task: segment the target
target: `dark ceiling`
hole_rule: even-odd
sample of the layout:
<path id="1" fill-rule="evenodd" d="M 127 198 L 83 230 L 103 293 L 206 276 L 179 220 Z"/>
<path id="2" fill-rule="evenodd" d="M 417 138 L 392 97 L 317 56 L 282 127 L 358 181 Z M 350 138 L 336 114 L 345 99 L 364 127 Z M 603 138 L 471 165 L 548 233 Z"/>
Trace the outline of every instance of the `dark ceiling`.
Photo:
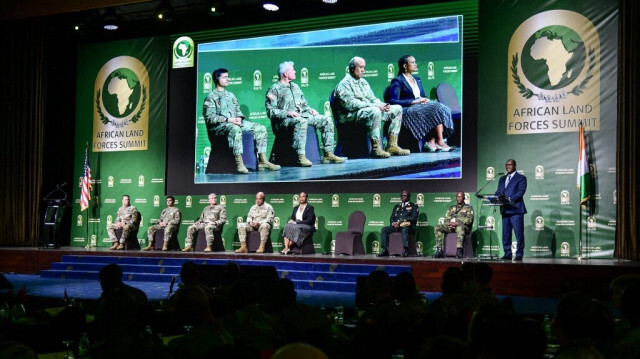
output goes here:
<path id="1" fill-rule="evenodd" d="M 63 2 L 47 0 L 10 0 L 0 2 L 0 20 L 7 21 L 46 21 L 51 31 L 57 34 L 64 33 L 75 34 L 80 42 L 147 36 L 153 35 L 189 32 L 289 20 L 350 13 L 363 11 L 447 1 L 423 0 L 339 0 L 334 4 L 327 4 L 320 0 L 276 0 L 280 5 L 280 11 L 270 12 L 262 9 L 262 0 L 162 0 L 151 1 L 131 0 L 67 0 Z M 104 17 L 114 13 L 121 27 L 116 31 L 108 32 L 102 28 Z M 171 13 L 171 21 L 160 21 L 155 17 L 160 8 L 169 8 Z M 219 10 L 213 15 L 209 10 L 213 4 Z M 81 29 L 78 31 L 73 30 L 76 25 Z"/>

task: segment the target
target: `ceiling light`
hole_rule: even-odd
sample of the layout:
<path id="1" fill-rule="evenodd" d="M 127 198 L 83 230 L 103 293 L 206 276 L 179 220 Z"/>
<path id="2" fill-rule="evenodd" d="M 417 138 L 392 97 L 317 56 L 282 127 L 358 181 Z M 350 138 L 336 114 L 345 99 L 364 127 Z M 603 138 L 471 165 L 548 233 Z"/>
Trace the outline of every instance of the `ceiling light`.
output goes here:
<path id="1" fill-rule="evenodd" d="M 263 2 L 263 8 L 269 11 L 278 11 L 279 9 L 277 2 L 273 1 L 265 1 L 267 2 Z"/>
<path id="2" fill-rule="evenodd" d="M 211 1 L 209 4 L 209 14 L 215 16 L 223 15 L 225 9 L 224 2 L 220 1 Z"/>
<path id="3" fill-rule="evenodd" d="M 172 20 L 172 10 L 169 2 L 167 1 L 163 1 L 156 10 L 156 16 L 157 20 L 162 21 L 167 21 L 167 22 Z"/>
<path id="4" fill-rule="evenodd" d="M 337 3 L 338 0 L 321 0 L 325 3 L 329 4 L 333 4 Z"/>
<path id="5" fill-rule="evenodd" d="M 119 27 L 119 22 L 114 9 L 108 9 L 103 19 L 103 28 L 106 30 L 113 31 L 118 29 Z"/>

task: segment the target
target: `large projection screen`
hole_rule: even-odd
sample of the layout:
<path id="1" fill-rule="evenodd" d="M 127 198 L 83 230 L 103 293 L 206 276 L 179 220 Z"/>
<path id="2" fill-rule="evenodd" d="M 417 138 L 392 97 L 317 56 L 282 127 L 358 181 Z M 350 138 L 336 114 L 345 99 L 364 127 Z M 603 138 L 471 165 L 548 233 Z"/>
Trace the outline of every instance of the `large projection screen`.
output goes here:
<path id="1" fill-rule="evenodd" d="M 280 171 L 252 171 L 248 174 L 238 174 L 231 170 L 216 167 L 216 163 L 228 162 L 228 152 L 219 152 L 220 144 L 213 146 L 208 136 L 202 109 L 207 94 L 215 88 L 211 75 L 216 68 L 229 69 L 230 84 L 227 89 L 236 95 L 247 120 L 264 125 L 268 133 L 267 156 L 271 154 L 275 137 L 265 109 L 265 93 L 272 84 L 278 80 L 277 68 L 282 61 L 294 61 L 298 77 L 294 82 L 300 86 L 311 107 L 322 113 L 333 117 L 329 102 L 332 91 L 347 73 L 347 62 L 354 56 L 363 57 L 367 63 L 365 77 L 378 98 L 383 100 L 385 90 L 398 72 L 397 59 L 406 54 L 415 56 L 419 69 L 415 74 L 421 78 L 427 97 L 436 100 L 436 87 L 444 82 L 453 88 L 457 102 L 462 110 L 463 88 L 463 42 L 462 36 L 463 16 L 449 16 L 390 22 L 287 34 L 198 44 L 197 71 L 195 107 L 195 141 L 192 171 L 194 184 L 240 184 L 284 182 L 335 182 L 359 180 L 366 181 L 394 181 L 442 179 L 460 179 L 462 175 L 462 114 L 453 124 L 458 127 L 448 141 L 457 147 L 454 152 L 422 153 L 420 144 L 404 134 L 408 129 L 403 126 L 400 136 L 402 145 L 412 150 L 410 156 L 397 156 L 387 159 L 374 159 L 363 157 L 351 157 L 343 164 L 317 164 L 308 168 L 284 165 Z M 337 152 L 354 139 L 342 138 L 340 142 L 336 133 Z"/>

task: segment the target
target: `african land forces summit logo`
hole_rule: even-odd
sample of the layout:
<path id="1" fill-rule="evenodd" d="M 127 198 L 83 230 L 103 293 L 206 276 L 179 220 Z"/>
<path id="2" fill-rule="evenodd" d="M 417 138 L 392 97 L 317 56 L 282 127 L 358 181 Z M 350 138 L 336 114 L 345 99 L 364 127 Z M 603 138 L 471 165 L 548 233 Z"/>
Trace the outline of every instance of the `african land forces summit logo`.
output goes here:
<path id="1" fill-rule="evenodd" d="M 149 77 L 147 69 L 138 59 L 128 56 L 121 56 L 112 59 L 103 65 L 96 77 L 94 88 L 93 135 L 92 146 L 94 152 L 103 152 L 147 150 L 148 146 L 149 100 Z"/>
<path id="2" fill-rule="evenodd" d="M 539 133 L 570 132 L 578 131 L 580 122 L 590 131 L 600 130 L 600 39 L 597 29 L 587 18 L 576 12 L 564 10 L 553 10 L 537 14 L 524 21 L 516 30 L 511 38 L 508 51 L 507 116 L 507 135 Z"/>
<path id="3" fill-rule="evenodd" d="M 194 43 L 192 39 L 186 36 L 184 36 L 175 40 L 173 47 L 173 60 L 172 65 L 174 69 L 179 68 L 185 68 L 194 66 Z"/>

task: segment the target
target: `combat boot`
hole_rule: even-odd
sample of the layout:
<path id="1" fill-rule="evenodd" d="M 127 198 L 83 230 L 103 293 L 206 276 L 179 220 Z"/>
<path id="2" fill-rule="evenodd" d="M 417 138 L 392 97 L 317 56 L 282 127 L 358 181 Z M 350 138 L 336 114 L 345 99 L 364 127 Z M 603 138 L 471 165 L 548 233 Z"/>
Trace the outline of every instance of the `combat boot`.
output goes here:
<path id="1" fill-rule="evenodd" d="M 154 242 L 153 240 L 149 240 L 149 242 L 148 246 L 142 249 L 144 251 L 150 251 L 154 250 Z"/>
<path id="2" fill-rule="evenodd" d="M 299 156 L 298 154 L 298 163 L 297 161 L 298 166 L 304 167 L 308 167 L 312 166 L 312 162 L 308 160 L 304 154 L 300 154 Z"/>
<path id="3" fill-rule="evenodd" d="M 116 250 L 124 250 L 125 248 L 125 247 L 124 243 L 120 243 L 117 247 Z"/>
<path id="4" fill-rule="evenodd" d="M 265 249 L 266 241 L 261 241 L 259 248 L 256 251 L 256 253 L 264 253 L 265 251 Z"/>
<path id="5" fill-rule="evenodd" d="M 235 159 L 236 166 L 236 170 L 238 173 L 247 174 L 250 172 L 248 170 L 245 166 L 242 157 L 242 155 L 236 155 L 234 159 Z"/>
<path id="6" fill-rule="evenodd" d="M 236 250 L 235 249 L 235 253 L 247 253 L 248 251 L 247 247 L 246 246 L 246 241 L 240 241 L 241 247 Z"/>
<path id="7" fill-rule="evenodd" d="M 410 153 L 410 151 L 406 149 L 403 149 L 399 147 L 397 142 L 398 140 L 398 136 L 396 135 L 390 135 L 389 138 L 389 142 L 387 147 L 386 150 L 389 154 L 394 155 L 402 155 L 402 156 L 411 154 Z"/>
<path id="8" fill-rule="evenodd" d="M 265 153 L 259 153 L 258 156 L 258 170 L 260 171 L 265 170 L 278 171 L 281 167 L 268 161 L 268 160 Z"/>
<path id="9" fill-rule="evenodd" d="M 186 252 L 193 252 L 194 250 L 192 246 L 187 246 L 181 251 Z"/>
<path id="10" fill-rule="evenodd" d="M 168 251 L 168 241 L 165 241 L 163 244 L 162 251 Z"/>
<path id="11" fill-rule="evenodd" d="M 372 151 L 371 153 L 372 157 L 379 158 L 386 158 L 390 157 L 390 153 L 386 152 L 387 151 L 382 150 L 379 139 L 371 139 L 372 147 Z"/>
<path id="12" fill-rule="evenodd" d="M 116 241 L 117 242 L 113 242 L 112 246 L 108 249 L 112 250 L 116 250 L 118 246 L 118 242 Z"/>
<path id="13" fill-rule="evenodd" d="M 212 245 L 208 245 L 204 250 L 204 252 L 212 252 L 213 250 Z"/>
<path id="14" fill-rule="evenodd" d="M 322 158 L 322 163 L 326 164 L 331 163 L 341 163 L 345 162 L 345 159 L 337 156 L 332 152 L 325 152 L 325 154 Z"/>

